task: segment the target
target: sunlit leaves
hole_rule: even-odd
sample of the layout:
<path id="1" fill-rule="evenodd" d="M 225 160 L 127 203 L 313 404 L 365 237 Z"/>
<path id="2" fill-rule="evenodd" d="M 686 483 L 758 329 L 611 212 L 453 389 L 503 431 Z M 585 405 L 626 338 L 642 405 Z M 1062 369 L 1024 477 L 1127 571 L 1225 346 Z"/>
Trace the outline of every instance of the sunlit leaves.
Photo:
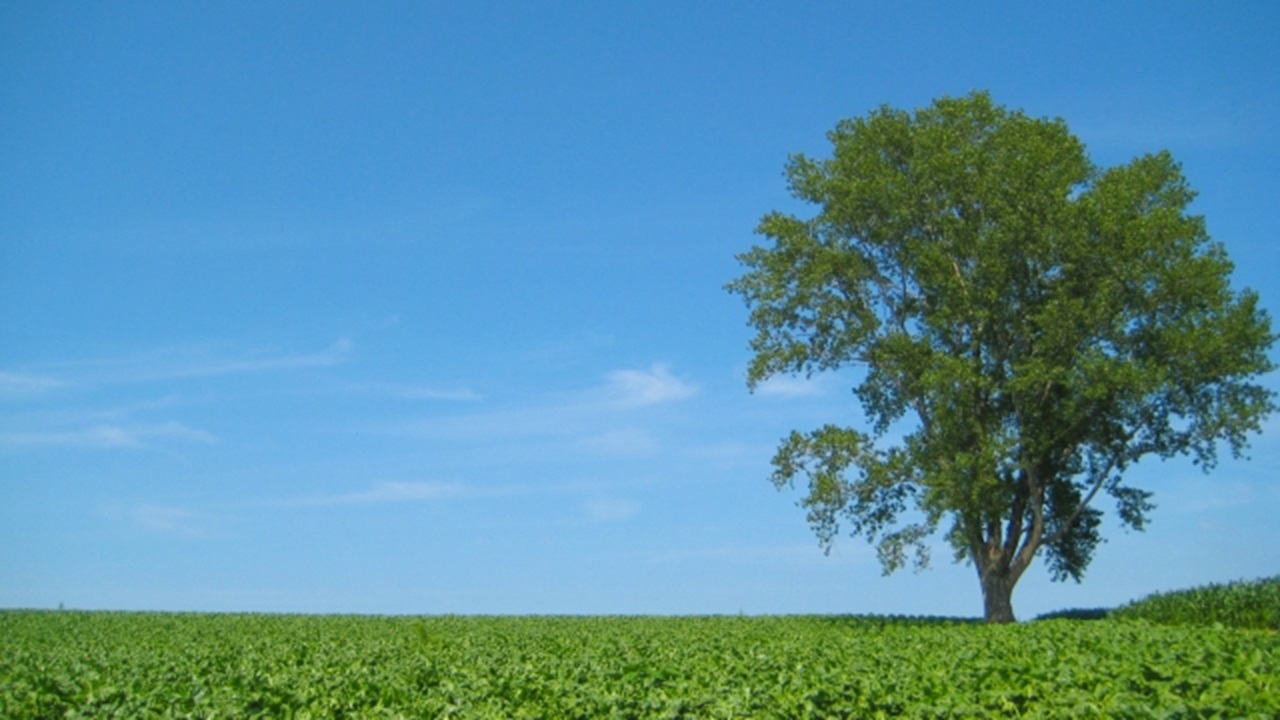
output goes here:
<path id="1" fill-rule="evenodd" d="M 446 617 L 408 618 L 42 612 L 0 611 L 0 717 L 19 719 L 52 717 L 539 718 L 597 718 L 1156 717 L 1268 717 L 1280 703 L 1280 648 L 1271 634 L 1220 629 L 1167 627 L 1142 623 L 1049 621 L 1001 628 L 970 623 L 865 617 L 657 618 Z"/>
<path id="2" fill-rule="evenodd" d="M 1280 576 L 1256 580 L 1211 585 L 1178 591 L 1154 594 L 1123 606 L 1112 613 L 1116 618 L 1149 620 L 1154 622 L 1182 625 L 1224 625 L 1228 627 L 1280 631 Z"/>
<path id="3" fill-rule="evenodd" d="M 885 107 L 835 126 L 829 159 L 794 155 L 786 166 L 792 194 L 816 207 L 812 218 L 770 212 L 757 227 L 767 242 L 737 256 L 747 271 L 727 286 L 746 301 L 755 332 L 748 381 L 753 387 L 776 373 L 815 373 L 852 364 L 864 370 L 855 391 L 868 423 L 862 432 L 839 433 L 833 427 L 789 437 L 775 459 L 775 484 L 809 474 L 809 495 L 801 502 L 822 544 L 829 545 L 840 521 L 878 545 L 886 570 L 904 565 L 904 549 L 921 545 L 945 514 L 956 522 L 948 536 L 958 556 L 972 560 L 1011 588 L 1043 546 L 1054 577 L 1080 579 L 1100 540 L 1098 497 L 1110 493 L 1124 524 L 1141 530 L 1153 505 L 1149 493 L 1118 481 L 1140 457 L 1188 455 L 1208 469 L 1221 443 L 1237 455 L 1273 408 L 1273 393 L 1256 380 L 1272 369 L 1270 320 L 1254 293 L 1231 288 L 1231 262 L 1190 206 L 1195 194 L 1168 152 L 1151 153 L 1114 168 L 1096 168 L 1063 121 L 1036 118 L 998 106 L 980 91 L 910 112 Z M 901 517 L 907 493 L 926 519 Z"/>

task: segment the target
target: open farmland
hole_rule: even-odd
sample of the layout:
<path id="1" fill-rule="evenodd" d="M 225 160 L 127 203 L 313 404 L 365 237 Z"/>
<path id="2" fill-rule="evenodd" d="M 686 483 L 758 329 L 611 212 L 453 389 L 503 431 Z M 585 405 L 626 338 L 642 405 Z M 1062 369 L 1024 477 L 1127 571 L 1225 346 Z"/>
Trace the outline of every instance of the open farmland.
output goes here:
<path id="1" fill-rule="evenodd" d="M 1280 704 L 1280 642 L 1273 631 L 1155 625 L 1144 621 L 1043 621 L 1011 626 L 867 617 L 395 617 L 0 611 L 0 716 L 8 718 L 99 717 L 617 718 L 1032 717 L 1275 717 Z"/>

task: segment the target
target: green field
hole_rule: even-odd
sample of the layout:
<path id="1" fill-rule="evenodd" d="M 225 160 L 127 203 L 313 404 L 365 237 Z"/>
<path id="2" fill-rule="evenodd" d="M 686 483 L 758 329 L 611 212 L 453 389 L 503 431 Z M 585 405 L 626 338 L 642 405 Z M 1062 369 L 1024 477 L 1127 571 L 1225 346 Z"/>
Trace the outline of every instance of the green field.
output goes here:
<path id="1" fill-rule="evenodd" d="M 1276 718 L 1280 708 L 1280 641 L 1273 630 L 1157 625 L 1144 620 L 1048 620 L 1009 626 L 871 617 L 399 617 L 0 611 L 0 716 L 7 718 L 103 717 L 486 718 L 1225 717 Z"/>

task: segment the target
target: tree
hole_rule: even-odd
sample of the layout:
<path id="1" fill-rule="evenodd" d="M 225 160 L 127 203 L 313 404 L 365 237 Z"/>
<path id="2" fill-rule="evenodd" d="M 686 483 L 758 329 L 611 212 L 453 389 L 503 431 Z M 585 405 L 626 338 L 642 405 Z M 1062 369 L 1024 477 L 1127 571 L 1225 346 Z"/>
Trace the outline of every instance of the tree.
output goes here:
<path id="1" fill-rule="evenodd" d="M 1238 457 L 1273 406 L 1273 393 L 1255 381 L 1270 369 L 1271 321 L 1252 290 L 1232 291 L 1228 254 L 1208 236 L 1203 218 L 1186 213 L 1195 195 L 1167 151 L 1146 155 L 1105 171 L 1094 166 L 1062 120 L 1039 119 L 995 105 L 985 92 L 943 99 L 913 113 L 882 106 L 864 118 L 841 121 L 829 135 L 834 155 L 824 160 L 793 154 L 785 168 L 793 196 L 819 207 L 809 220 L 772 211 L 756 230 L 772 242 L 736 256 L 748 270 L 726 288 L 744 298 L 755 330 L 747 383 L 752 389 L 774 374 L 807 374 L 853 365 L 865 369 L 854 392 L 868 421 L 865 429 L 830 425 L 784 438 L 773 460 L 772 480 L 781 490 L 806 477 L 809 489 L 800 502 L 822 546 L 829 550 L 843 522 L 876 546 L 886 575 L 911 561 L 926 567 L 930 541 L 942 529 L 957 559 L 973 563 L 980 582 L 987 621 L 1011 623 L 1013 587 L 1042 550 L 1054 580 L 1080 580 L 1101 538 L 1099 496 L 1110 495 L 1123 525 L 1141 531 L 1153 507 L 1152 492 L 1125 484 L 1124 473 L 1143 457 L 1190 456 L 1207 470 L 1215 464 L 1220 443 Z"/>

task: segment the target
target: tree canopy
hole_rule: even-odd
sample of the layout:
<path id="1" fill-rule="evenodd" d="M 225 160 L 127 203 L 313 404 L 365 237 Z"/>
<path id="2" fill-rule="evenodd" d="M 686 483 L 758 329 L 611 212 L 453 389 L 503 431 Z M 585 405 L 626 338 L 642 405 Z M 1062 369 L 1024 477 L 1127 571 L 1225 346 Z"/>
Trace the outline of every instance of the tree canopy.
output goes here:
<path id="1" fill-rule="evenodd" d="M 927 565 L 931 541 L 941 530 L 959 559 L 975 565 L 988 621 L 1012 621 L 1012 588 L 1039 553 L 1055 579 L 1081 579 L 1100 540 L 1101 498 L 1109 495 L 1122 524 L 1141 530 L 1153 506 L 1151 492 L 1126 483 L 1125 472 L 1141 458 L 1189 455 L 1208 470 L 1222 445 L 1238 456 L 1274 406 L 1272 393 L 1256 381 L 1270 369 L 1271 323 L 1253 291 L 1232 289 L 1228 253 L 1208 235 L 1203 218 L 1188 212 L 1195 194 L 1168 152 L 1151 153 L 1110 169 L 1096 167 L 1062 120 L 1034 118 L 1000 106 L 978 91 L 911 112 L 885 106 L 834 127 L 831 158 L 791 157 L 785 169 L 793 196 L 818 207 L 809 219 L 772 211 L 756 230 L 770 241 L 737 256 L 747 271 L 727 286 L 746 301 L 755 331 L 747 382 L 751 387 L 776 374 L 808 374 L 849 366 L 865 368 L 854 391 L 867 418 L 866 427 L 826 426 L 784 438 L 774 458 L 772 480 L 780 489 L 805 478 L 809 487 L 801 502 L 820 541 L 828 549 L 844 525 L 876 545 L 886 574 L 909 562 Z"/>

